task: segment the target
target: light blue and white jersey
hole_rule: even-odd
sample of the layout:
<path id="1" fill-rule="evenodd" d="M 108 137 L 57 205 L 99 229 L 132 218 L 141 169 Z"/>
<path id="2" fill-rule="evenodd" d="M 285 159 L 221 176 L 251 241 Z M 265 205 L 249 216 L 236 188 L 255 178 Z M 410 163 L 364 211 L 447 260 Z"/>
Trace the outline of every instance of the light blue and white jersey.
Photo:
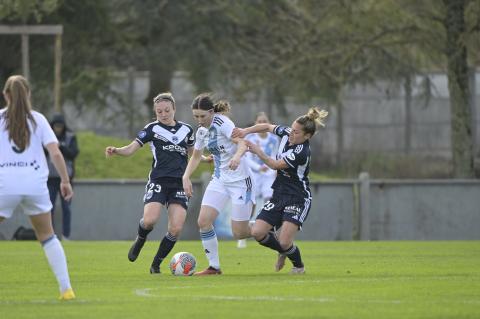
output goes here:
<path id="1" fill-rule="evenodd" d="M 258 132 L 253 134 L 248 134 L 245 139 L 259 146 L 267 156 L 276 159 L 276 155 L 279 147 L 279 138 L 275 135 L 271 133 L 267 133 L 267 135 L 264 139 Z M 248 164 L 254 174 L 258 174 L 272 176 L 276 175 L 276 171 L 269 168 L 264 172 L 261 172 L 260 169 L 262 166 L 266 166 L 262 160 L 255 154 L 249 152 L 246 154 L 247 162 Z"/>
<path id="2" fill-rule="evenodd" d="M 232 182 L 245 179 L 250 176 L 250 171 L 244 155 L 241 159 L 240 164 L 236 170 L 231 170 L 229 167 L 229 163 L 237 150 L 237 146 L 231 139 L 232 132 L 235 126 L 233 122 L 226 116 L 221 114 L 215 114 L 213 118 L 211 126 L 208 128 L 200 127 L 197 131 L 196 136 L 196 140 L 194 148 L 197 150 L 203 150 L 205 147 L 214 157 L 214 168 L 213 177 L 217 178 L 224 182 Z"/>

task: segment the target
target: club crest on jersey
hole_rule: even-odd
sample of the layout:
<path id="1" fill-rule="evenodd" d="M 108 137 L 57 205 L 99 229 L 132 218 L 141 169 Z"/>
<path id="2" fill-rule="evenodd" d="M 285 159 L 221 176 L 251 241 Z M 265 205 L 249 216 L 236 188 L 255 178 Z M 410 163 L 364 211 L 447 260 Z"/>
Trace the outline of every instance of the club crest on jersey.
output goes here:
<path id="1" fill-rule="evenodd" d="M 141 139 L 145 137 L 147 133 L 145 133 L 147 132 L 143 130 L 138 133 L 138 137 Z"/>
<path id="2" fill-rule="evenodd" d="M 179 139 L 178 138 L 178 137 L 174 135 L 173 137 L 172 135 L 172 142 L 177 143 Z"/>

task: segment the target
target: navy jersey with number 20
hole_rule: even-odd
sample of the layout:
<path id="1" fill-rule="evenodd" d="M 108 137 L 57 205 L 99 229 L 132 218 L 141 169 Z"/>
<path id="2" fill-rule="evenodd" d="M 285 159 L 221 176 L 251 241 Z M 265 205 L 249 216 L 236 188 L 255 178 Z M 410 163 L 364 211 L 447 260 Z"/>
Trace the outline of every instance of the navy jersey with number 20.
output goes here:
<path id="1" fill-rule="evenodd" d="M 308 198 L 311 197 L 309 186 L 309 180 L 308 176 L 311 156 L 310 145 L 308 140 L 301 144 L 289 145 L 288 138 L 291 131 L 291 128 L 284 126 L 276 126 L 273 131 L 274 134 L 278 135 L 281 139 L 276 159 L 282 159 L 287 163 L 289 167 L 285 169 L 279 170 L 276 178 L 272 186 L 275 193 L 294 195 L 304 198 Z"/>

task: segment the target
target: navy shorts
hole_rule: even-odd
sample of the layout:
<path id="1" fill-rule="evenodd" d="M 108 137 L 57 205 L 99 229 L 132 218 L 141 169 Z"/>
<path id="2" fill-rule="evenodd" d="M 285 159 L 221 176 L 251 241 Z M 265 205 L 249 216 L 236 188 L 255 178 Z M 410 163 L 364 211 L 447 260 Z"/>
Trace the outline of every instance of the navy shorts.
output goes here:
<path id="1" fill-rule="evenodd" d="M 276 194 L 274 193 L 272 198 L 265 203 L 261 211 L 256 219 L 260 219 L 277 228 L 281 227 L 282 222 L 287 221 L 297 225 L 301 228 L 309 213 L 311 204 L 311 198 L 304 198 L 296 196 L 281 194 Z"/>
<path id="2" fill-rule="evenodd" d="M 153 202 L 157 202 L 167 207 L 171 204 L 178 204 L 182 206 L 186 211 L 188 208 L 188 198 L 185 193 L 183 188 L 175 187 L 163 186 L 157 183 L 150 182 L 146 184 L 144 198 L 144 204 Z"/>

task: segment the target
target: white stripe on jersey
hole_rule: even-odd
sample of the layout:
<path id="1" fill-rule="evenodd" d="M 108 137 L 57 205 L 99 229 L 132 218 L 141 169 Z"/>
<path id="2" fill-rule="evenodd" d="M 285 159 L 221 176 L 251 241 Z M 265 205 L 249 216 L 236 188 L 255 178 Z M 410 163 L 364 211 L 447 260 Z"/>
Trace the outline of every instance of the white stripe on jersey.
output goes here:
<path id="1" fill-rule="evenodd" d="M 187 135 L 190 131 L 190 128 L 186 126 L 182 125 L 180 129 L 175 133 L 173 133 L 158 125 L 155 125 L 152 129 L 152 131 L 161 137 L 165 138 L 168 142 L 170 142 L 176 145 L 182 142 L 183 140 Z"/>

